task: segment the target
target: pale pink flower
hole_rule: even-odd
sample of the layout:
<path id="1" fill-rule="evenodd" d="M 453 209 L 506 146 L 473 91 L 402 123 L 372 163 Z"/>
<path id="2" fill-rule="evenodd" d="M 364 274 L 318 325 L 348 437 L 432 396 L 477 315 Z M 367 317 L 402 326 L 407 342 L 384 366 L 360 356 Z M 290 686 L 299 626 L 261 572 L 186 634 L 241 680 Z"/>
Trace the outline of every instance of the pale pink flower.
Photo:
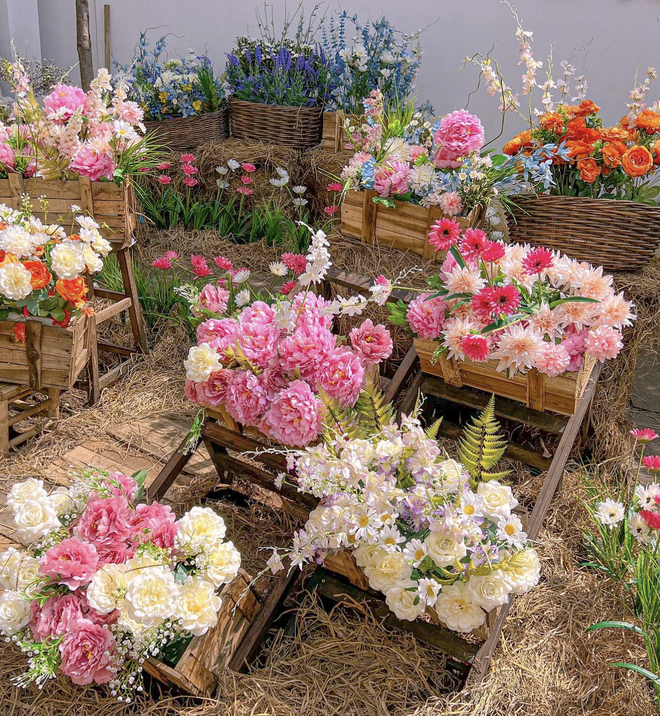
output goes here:
<path id="1" fill-rule="evenodd" d="M 616 358 L 623 347 L 623 342 L 621 332 L 608 326 L 601 326 L 588 333 L 585 343 L 585 353 L 593 357 L 602 362 L 608 359 Z"/>
<path id="2" fill-rule="evenodd" d="M 270 408 L 264 417 L 263 428 L 271 438 L 284 445 L 292 447 L 303 447 L 318 438 L 322 430 L 321 412 L 322 404 L 306 382 L 300 380 L 294 380 L 286 389 L 281 391 L 272 401 Z"/>
<path id="3" fill-rule="evenodd" d="M 197 405 L 203 406 L 208 404 L 205 395 L 203 388 L 205 384 L 186 379 L 184 386 L 184 396 L 193 403 Z"/>
<path id="4" fill-rule="evenodd" d="M 577 295 L 598 300 L 601 300 L 611 295 L 613 278 L 611 275 L 603 275 L 603 267 L 595 268 L 588 266 L 579 268 L 576 273 L 571 282 L 571 286 L 576 290 Z"/>
<path id="5" fill-rule="evenodd" d="M 203 396 L 205 403 L 212 406 L 216 406 L 225 402 L 227 391 L 235 373 L 231 370 L 223 368 L 210 375 L 208 380 L 202 383 L 195 384 L 199 392 Z"/>
<path id="6" fill-rule="evenodd" d="M 432 137 L 439 150 L 434 160 L 437 168 L 456 168 L 460 166 L 459 159 L 468 155 L 471 151 L 481 149 L 485 140 L 484 129 L 478 117 L 465 110 L 459 110 L 450 113 L 441 119 L 439 126 Z"/>
<path id="7" fill-rule="evenodd" d="M 223 319 L 210 319 L 205 321 L 198 326 L 196 332 L 197 340 L 198 344 L 208 343 L 219 353 L 223 353 L 229 345 L 233 344 L 238 334 L 239 328 L 239 323 L 234 319 L 228 317 Z"/>
<path id="8" fill-rule="evenodd" d="M 287 337 L 280 342 L 279 347 L 280 364 L 284 373 L 292 373 L 298 369 L 301 377 L 305 380 L 315 381 L 318 371 L 334 349 L 336 344 L 336 336 L 326 328 L 318 325 L 302 322 L 291 336 Z"/>
<path id="9" fill-rule="evenodd" d="M 486 281 L 481 275 L 480 271 L 467 266 L 463 267 L 456 265 L 445 278 L 445 287 L 449 292 L 449 294 L 462 293 L 469 293 L 474 294 L 479 292 L 486 285 Z"/>
<path id="10" fill-rule="evenodd" d="M 200 294 L 199 305 L 206 310 L 213 313 L 222 314 L 226 311 L 230 295 L 228 290 L 220 286 L 215 285 L 208 283 L 202 290 Z"/>
<path id="11" fill-rule="evenodd" d="M 246 358 L 251 365 L 255 365 L 264 370 L 277 355 L 277 344 L 280 332 L 272 324 L 255 322 L 241 323 L 241 328 L 237 335 L 235 343 L 237 355 Z"/>
<path id="12" fill-rule="evenodd" d="M 557 315 L 560 326 L 566 327 L 572 324 L 579 329 L 590 325 L 597 310 L 597 304 L 586 302 L 568 302 L 561 305 L 554 309 Z"/>
<path id="13" fill-rule="evenodd" d="M 57 120 L 65 121 L 72 117 L 76 110 L 84 108 L 87 97 L 86 93 L 79 87 L 60 84 L 56 84 L 51 93 L 43 98 L 44 107 L 49 115 L 57 117 Z"/>
<path id="14" fill-rule="evenodd" d="M 623 291 L 618 294 L 613 294 L 603 300 L 597 308 L 598 312 L 597 318 L 594 322 L 595 325 L 607 325 L 618 329 L 632 325 L 633 320 L 636 318 L 632 311 L 634 305 L 624 299 Z"/>
<path id="15" fill-rule="evenodd" d="M 107 477 L 104 476 L 101 480 L 101 485 L 112 495 L 116 497 L 125 497 L 129 502 L 133 500 L 137 491 L 138 487 L 134 478 L 119 472 L 115 471 L 109 473 Z"/>
<path id="16" fill-rule="evenodd" d="M 364 381 L 365 369 L 363 364 L 358 355 L 346 347 L 338 347 L 330 354 L 319 370 L 319 382 L 328 395 L 336 400 L 343 408 L 352 407 L 357 400 Z"/>
<path id="17" fill-rule="evenodd" d="M 293 299 L 292 303 L 294 315 L 298 316 L 297 326 L 299 327 L 303 324 L 314 325 L 320 326 L 329 330 L 333 322 L 333 316 L 331 312 L 332 302 L 309 291 L 302 293 L 298 293 Z"/>
<path id="18" fill-rule="evenodd" d="M 262 301 L 256 301 L 244 309 L 238 317 L 238 320 L 240 324 L 249 323 L 271 324 L 273 321 L 274 313 L 272 307 L 268 304 Z"/>
<path id="19" fill-rule="evenodd" d="M 88 619 L 78 619 L 74 627 L 67 634 L 59 647 L 61 657 L 60 670 L 77 685 L 102 684 L 107 683 L 115 677 L 116 671 L 113 665 L 115 652 L 113 635 L 109 629 L 99 625 Z"/>
<path id="20" fill-rule="evenodd" d="M 54 582 L 68 586 L 72 591 L 89 582 L 96 571 L 99 563 L 99 558 L 94 545 L 80 540 L 74 536 L 63 540 L 47 550 L 40 560 L 40 573 L 45 576 L 50 577 Z"/>
<path id="21" fill-rule="evenodd" d="M 410 179 L 410 168 L 407 163 L 395 160 L 377 166 L 374 173 L 374 190 L 382 197 L 398 196 L 407 193 L 410 189 L 409 181 Z"/>
<path id="22" fill-rule="evenodd" d="M 176 517 L 171 508 L 155 501 L 148 504 L 141 503 L 136 506 L 134 523 L 134 527 L 139 537 L 140 542 L 148 541 L 160 548 L 171 549 L 174 543 L 174 538 L 177 532 Z"/>
<path id="23" fill-rule="evenodd" d="M 225 406 L 232 418 L 243 425 L 255 427 L 259 425 L 262 416 L 268 409 L 270 402 L 267 392 L 262 383 L 252 371 L 233 370 L 234 375 L 226 390 L 226 399 Z"/>
<path id="24" fill-rule="evenodd" d="M 548 304 L 543 303 L 538 311 L 532 315 L 529 322 L 531 327 L 543 335 L 546 335 L 552 338 L 559 336 L 559 318 L 555 311 L 550 308 Z"/>
<path id="25" fill-rule="evenodd" d="M 555 377 L 560 375 L 567 371 L 571 362 L 571 357 L 564 345 L 546 341 L 537 354 L 535 366 L 539 372 L 547 375 L 551 377 Z"/>
<path id="26" fill-rule="evenodd" d="M 505 331 L 501 332 L 499 338 L 499 344 L 497 350 L 493 352 L 492 357 L 499 360 L 498 371 L 508 370 L 514 373 L 519 370 L 525 371 L 535 365 L 539 351 L 543 348 L 544 343 L 540 334 L 532 328 L 525 327 L 519 324 L 514 324 Z"/>
<path id="27" fill-rule="evenodd" d="M 441 297 L 429 298 L 432 294 L 428 293 L 422 293 L 409 304 L 406 314 L 406 318 L 412 330 L 419 339 L 435 339 L 440 337 L 445 321 L 445 312 L 447 305 Z"/>
<path id="28" fill-rule="evenodd" d="M 447 357 L 461 360 L 466 358 L 462 348 L 462 340 L 467 336 L 473 333 L 478 327 L 475 322 L 466 317 L 458 317 L 452 316 L 447 322 L 444 328 L 443 335 L 444 333 L 443 346 L 447 348 Z"/>
<path id="29" fill-rule="evenodd" d="M 439 202 L 439 206 L 444 215 L 450 217 L 458 216 L 462 211 L 462 202 L 459 195 L 455 192 L 446 192 L 440 196 Z"/>
<path id="30" fill-rule="evenodd" d="M 360 326 L 353 328 L 350 333 L 350 340 L 354 351 L 364 360 L 367 365 L 372 365 L 377 364 L 386 359 L 391 355 L 393 348 L 393 342 L 389 331 L 382 325 L 374 325 L 371 319 L 366 319 Z"/>
<path id="31" fill-rule="evenodd" d="M 102 178 L 110 180 L 114 178 L 115 165 L 113 159 L 108 155 L 104 153 L 98 153 L 90 148 L 86 145 L 82 145 L 69 164 L 69 168 L 73 171 L 84 176 L 89 176 L 91 181 L 97 181 Z"/>

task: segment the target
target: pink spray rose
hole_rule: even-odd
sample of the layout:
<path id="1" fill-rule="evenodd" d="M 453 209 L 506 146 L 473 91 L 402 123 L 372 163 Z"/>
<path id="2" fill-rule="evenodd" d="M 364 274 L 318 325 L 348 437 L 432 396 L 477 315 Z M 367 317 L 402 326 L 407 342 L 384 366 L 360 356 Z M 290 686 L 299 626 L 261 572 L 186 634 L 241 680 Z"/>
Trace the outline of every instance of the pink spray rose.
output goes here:
<path id="1" fill-rule="evenodd" d="M 268 411 L 264 417 L 262 427 L 269 436 L 286 446 L 295 447 L 302 447 L 317 439 L 322 430 L 321 411 L 322 403 L 311 389 L 308 384 L 301 380 L 295 380 L 274 398 Z"/>
<path id="2" fill-rule="evenodd" d="M 149 504 L 140 503 L 136 508 L 136 514 L 135 527 L 142 542 L 150 541 L 158 547 L 165 549 L 171 548 L 174 543 L 174 538 L 177 532 L 176 517 L 169 506 L 162 505 L 156 501 Z"/>
<path id="3" fill-rule="evenodd" d="M 377 364 L 386 359 L 391 355 L 393 348 L 393 342 L 389 331 L 382 325 L 374 325 L 370 319 L 366 319 L 361 325 L 352 329 L 350 333 L 351 345 L 358 355 L 364 360 L 367 365 Z"/>
<path id="4" fill-rule="evenodd" d="M 104 153 L 99 153 L 84 144 L 76 153 L 72 159 L 69 166 L 72 171 L 84 176 L 89 176 L 91 181 L 97 181 L 102 178 L 112 180 L 114 175 L 115 165 L 111 157 Z"/>
<path id="5" fill-rule="evenodd" d="M 97 551 L 94 545 L 80 540 L 75 537 L 63 540 L 46 551 L 40 562 L 40 573 L 52 579 L 58 583 L 64 584 L 69 587 L 72 591 L 89 582 L 96 571 L 99 561 Z"/>
<path id="6" fill-rule="evenodd" d="M 57 84 L 51 93 L 44 97 L 44 106 L 49 116 L 53 116 L 60 120 L 65 121 L 72 117 L 76 110 L 84 107 L 87 97 L 86 93 L 80 87 L 60 84 Z"/>
<path id="7" fill-rule="evenodd" d="M 226 311 L 229 298 L 229 291 L 221 286 L 216 286 L 212 284 L 207 284 L 202 290 L 200 294 L 199 305 L 204 309 L 212 313 L 222 314 Z"/>
<path id="8" fill-rule="evenodd" d="M 300 376 L 305 380 L 315 381 L 317 372 L 334 349 L 336 344 L 336 336 L 326 328 L 316 325 L 303 323 L 292 334 L 281 341 L 279 348 L 280 364 L 284 373 L 292 373 L 298 368 L 300 372 Z"/>
<path id="9" fill-rule="evenodd" d="M 114 649 L 114 639 L 110 630 L 87 619 L 79 619 L 60 645 L 61 664 L 59 669 L 77 685 L 88 685 L 92 683 L 102 684 L 107 683 L 115 677 L 116 671 L 113 667 Z"/>
<path id="10" fill-rule="evenodd" d="M 440 297 L 430 298 L 431 293 L 422 293 L 409 304 L 406 315 L 409 324 L 414 333 L 421 339 L 435 339 L 440 336 L 445 322 L 445 312 L 446 304 Z"/>
<path id="11" fill-rule="evenodd" d="M 484 129 L 478 117 L 465 110 L 457 110 L 443 117 L 438 128 L 433 136 L 434 142 L 439 148 L 435 158 L 435 165 L 439 168 L 456 168 L 460 166 L 458 159 L 467 156 L 471 151 L 480 149 L 483 145 L 485 140 Z"/>
<path id="12" fill-rule="evenodd" d="M 382 197 L 399 196 L 407 193 L 410 189 L 409 181 L 410 179 L 410 168 L 407 163 L 395 160 L 377 166 L 374 173 L 374 190 Z"/>
<path id="13" fill-rule="evenodd" d="M 259 423 L 261 418 L 268 408 L 270 401 L 266 390 L 262 383 L 256 375 L 250 371 L 233 371 L 234 375 L 227 389 L 225 406 L 232 418 L 243 425 L 256 427 Z"/>
<path id="14" fill-rule="evenodd" d="M 198 387 L 196 397 L 201 394 L 205 404 L 216 406 L 225 402 L 228 388 L 233 378 L 234 372 L 224 368 L 211 374 L 208 381 L 197 384 Z"/>
<path id="15" fill-rule="evenodd" d="M 346 347 L 335 348 L 319 371 L 319 381 L 324 390 L 343 407 L 350 407 L 354 405 L 358 398 L 364 380 L 365 368 L 358 355 Z"/>

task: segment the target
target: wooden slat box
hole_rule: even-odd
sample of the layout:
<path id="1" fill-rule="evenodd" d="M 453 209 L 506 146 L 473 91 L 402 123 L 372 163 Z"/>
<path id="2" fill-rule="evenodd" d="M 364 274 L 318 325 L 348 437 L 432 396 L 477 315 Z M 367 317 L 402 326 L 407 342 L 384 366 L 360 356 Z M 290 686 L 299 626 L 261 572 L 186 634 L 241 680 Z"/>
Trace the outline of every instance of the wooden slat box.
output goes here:
<path id="1" fill-rule="evenodd" d="M 428 235 L 431 225 L 443 216 L 438 206 L 427 208 L 408 202 L 394 201 L 395 208 L 386 207 L 382 204 L 373 202 L 373 198 L 379 195 L 373 190 L 347 192 L 341 207 L 341 223 L 340 230 L 343 235 L 360 239 L 363 244 L 372 245 L 377 244 L 409 252 L 421 256 L 426 260 L 441 262 L 446 258 L 446 251 L 437 251 L 428 243 Z M 482 220 L 483 211 L 474 210 L 466 218 L 456 218 L 462 230 L 479 225 Z"/>
<path id="2" fill-rule="evenodd" d="M 21 385 L 29 385 L 32 389 L 45 388 L 68 389 L 72 387 L 76 379 L 87 363 L 89 352 L 89 343 L 88 320 L 86 314 L 80 314 L 67 329 L 56 326 L 46 325 L 36 320 L 26 320 L 26 343 L 17 342 L 14 332 L 16 321 L 0 321 L 0 381 Z"/>
<path id="3" fill-rule="evenodd" d="M 517 373 L 511 378 L 507 377 L 506 373 L 497 371 L 498 361 L 474 362 L 469 360 L 459 361 L 441 355 L 433 364 L 431 359 L 435 350 L 440 346 L 439 341 L 415 339 L 414 346 L 420 360 L 423 372 L 440 378 L 449 384 L 459 387 L 468 386 L 514 400 L 538 411 L 549 411 L 569 416 L 574 413 L 577 405 L 584 392 L 596 361 L 592 358 L 586 357 L 582 370 L 575 372 L 567 372 L 557 377 L 551 377 L 544 375 L 533 369 L 524 375 Z"/>
<path id="4" fill-rule="evenodd" d="M 18 175 L 10 173 L 7 179 L 0 179 L 0 202 L 16 209 L 20 208 L 22 195 L 27 194 L 32 198 L 32 215 L 51 223 L 61 223 L 69 233 L 73 219 L 70 208 L 72 204 L 79 206 L 82 214 L 91 215 L 101 226 L 101 233 L 112 245 L 114 251 L 130 245 L 136 224 L 135 202 L 132 187 L 128 181 L 119 186 L 112 182 L 103 181 L 91 182 L 88 177 L 81 176 L 76 180 L 46 180 L 37 178 L 25 179 Z M 39 202 L 39 197 L 44 197 L 48 202 L 48 212 L 46 218 Z"/>
<path id="5" fill-rule="evenodd" d="M 236 651 L 261 608 L 261 604 L 250 587 L 251 577 L 241 568 L 236 579 L 222 589 L 220 595 L 222 602 L 217 624 L 204 635 L 192 639 L 175 665 L 171 667 L 154 657 L 143 663 L 146 672 L 163 683 L 195 696 L 210 697 L 217 686 L 217 673 L 228 668 Z"/>
<path id="6" fill-rule="evenodd" d="M 345 153 L 350 156 L 354 153 L 349 142 L 347 140 L 344 125 L 345 120 L 348 119 L 354 122 L 359 119 L 359 115 L 347 114 L 340 110 L 334 112 L 323 112 L 323 121 L 322 149 L 329 151 Z"/>

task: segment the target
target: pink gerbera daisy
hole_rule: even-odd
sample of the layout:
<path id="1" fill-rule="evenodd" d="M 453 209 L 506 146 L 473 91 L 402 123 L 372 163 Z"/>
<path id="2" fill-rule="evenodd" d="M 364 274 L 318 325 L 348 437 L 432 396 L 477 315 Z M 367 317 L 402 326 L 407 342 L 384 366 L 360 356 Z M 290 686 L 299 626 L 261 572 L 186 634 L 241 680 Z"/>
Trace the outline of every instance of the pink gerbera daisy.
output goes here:
<path id="1" fill-rule="evenodd" d="M 504 245 L 498 242 L 492 241 L 488 241 L 481 254 L 481 258 L 488 263 L 495 263 L 505 256 L 505 251 Z"/>
<path id="2" fill-rule="evenodd" d="M 241 165 L 242 170 L 248 173 L 253 173 L 256 169 L 255 165 L 246 162 Z"/>
<path id="3" fill-rule="evenodd" d="M 282 284 L 279 291 L 283 295 L 287 295 L 294 289 L 297 284 L 297 281 L 290 281 Z"/>
<path id="4" fill-rule="evenodd" d="M 172 266 L 171 260 L 165 256 L 156 258 L 152 263 L 152 266 L 156 268 L 166 270 L 171 268 Z"/>
<path id="5" fill-rule="evenodd" d="M 660 472 L 660 456 L 654 455 L 650 455 L 643 457 L 642 462 L 643 466 L 650 472 Z"/>
<path id="6" fill-rule="evenodd" d="M 521 296 L 518 290 L 511 283 L 503 286 L 488 286 L 484 288 L 472 298 L 471 304 L 476 314 L 483 320 L 487 320 L 498 317 L 502 315 L 512 315 L 517 309 L 520 304 Z"/>
<path id="7" fill-rule="evenodd" d="M 479 362 L 485 362 L 488 358 L 489 348 L 488 341 L 484 336 L 480 335 L 471 334 L 463 337 L 460 341 L 460 348 L 468 359 Z"/>
<path id="8" fill-rule="evenodd" d="M 211 271 L 208 266 L 206 260 L 204 256 L 200 255 L 191 254 L 190 258 L 193 269 L 193 273 L 198 277 L 204 277 L 210 275 Z"/>
<path id="9" fill-rule="evenodd" d="M 461 229 L 460 224 L 454 219 L 443 218 L 434 222 L 428 234 L 428 240 L 430 245 L 437 251 L 446 251 L 453 245 L 457 243 L 460 237 Z"/>
<path id="10" fill-rule="evenodd" d="M 481 252 L 486 248 L 488 241 L 486 233 L 480 229 L 468 228 L 464 233 L 460 246 L 461 254 L 466 258 L 475 258 L 481 255 Z"/>
<path id="11" fill-rule="evenodd" d="M 307 263 L 307 259 L 305 255 L 288 252 L 281 255 L 281 258 L 286 267 L 290 270 L 297 276 L 301 275 L 305 271 Z"/>
<path id="12" fill-rule="evenodd" d="M 643 443 L 647 443 L 653 441 L 659 437 L 655 432 L 655 431 L 650 428 L 637 428 L 629 431 L 631 436 L 637 441 Z"/>
<path id="13" fill-rule="evenodd" d="M 552 266 L 553 260 L 553 255 L 551 251 L 543 247 L 538 247 L 529 252 L 522 261 L 523 269 L 529 274 L 543 274 L 548 268 Z"/>
<path id="14" fill-rule="evenodd" d="M 157 180 L 160 184 L 165 185 L 170 184 L 172 180 L 170 176 L 164 175 L 158 175 Z"/>

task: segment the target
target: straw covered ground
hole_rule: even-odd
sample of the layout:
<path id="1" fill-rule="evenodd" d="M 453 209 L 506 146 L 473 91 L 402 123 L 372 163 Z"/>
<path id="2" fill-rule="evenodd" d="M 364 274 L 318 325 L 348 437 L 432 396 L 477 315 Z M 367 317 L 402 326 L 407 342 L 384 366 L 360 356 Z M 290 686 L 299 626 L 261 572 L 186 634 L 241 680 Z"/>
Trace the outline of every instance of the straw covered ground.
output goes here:
<path id="1" fill-rule="evenodd" d="M 8 644 L 0 652 L 0 700 L 2 716 L 127 716 L 134 713 L 149 716 L 410 716 L 576 716 L 587 713 L 597 716 L 645 716 L 653 713 L 649 689 L 643 677 L 607 666 L 617 660 L 644 663 L 644 653 L 634 635 L 616 630 L 586 634 L 587 627 L 598 620 L 627 617 L 616 589 L 605 579 L 579 566 L 586 556 L 582 544 L 583 514 L 580 467 L 573 463 L 552 506 L 538 545 L 544 568 L 539 588 L 515 601 L 487 677 L 459 693 L 452 692 L 442 654 L 414 641 L 409 635 L 384 630 L 369 614 L 339 609 L 329 615 L 311 597 L 298 593 L 289 606 L 296 610 L 297 628 L 293 634 L 280 634 L 248 674 L 224 673 L 215 699 L 203 700 L 145 696 L 131 707 L 119 704 L 101 689 L 72 688 L 63 680 L 42 690 L 14 690 L 9 679 L 22 671 L 23 657 Z M 88 410 L 76 393 L 67 394 L 63 416 L 53 429 L 0 463 L 0 492 L 5 492 L 13 481 L 46 474 L 53 462 L 79 443 L 108 436 L 112 426 L 129 424 L 152 415 L 171 413 L 192 416 L 191 406 L 184 401 L 181 363 L 187 349 L 186 334 L 168 324 L 151 354 L 136 361 L 128 376 L 104 392 L 100 405 Z M 640 319 L 628 344 L 628 352 L 605 376 L 593 415 L 601 437 L 597 444 L 599 457 L 629 455 L 625 421 L 637 351 L 657 339 L 660 328 L 660 270 L 651 269 L 638 276 L 617 279 L 637 303 Z M 169 232 L 153 237 L 139 248 L 139 261 L 146 263 L 166 248 L 209 254 L 221 252 L 259 272 L 279 253 L 260 245 L 236 246 L 209 233 L 197 235 Z M 280 543 L 292 526 L 268 521 L 269 515 L 242 513 L 224 505 L 223 512 L 232 523 L 249 569 L 258 568 L 257 544 Z M 355 242 L 339 239 L 331 249 L 336 266 L 370 276 L 379 272 L 391 277 L 418 261 L 384 249 L 369 254 Z M 174 490 L 169 497 L 176 508 L 191 504 L 209 487 L 196 482 Z M 523 492 L 536 491 L 542 478 L 521 475 Z"/>

